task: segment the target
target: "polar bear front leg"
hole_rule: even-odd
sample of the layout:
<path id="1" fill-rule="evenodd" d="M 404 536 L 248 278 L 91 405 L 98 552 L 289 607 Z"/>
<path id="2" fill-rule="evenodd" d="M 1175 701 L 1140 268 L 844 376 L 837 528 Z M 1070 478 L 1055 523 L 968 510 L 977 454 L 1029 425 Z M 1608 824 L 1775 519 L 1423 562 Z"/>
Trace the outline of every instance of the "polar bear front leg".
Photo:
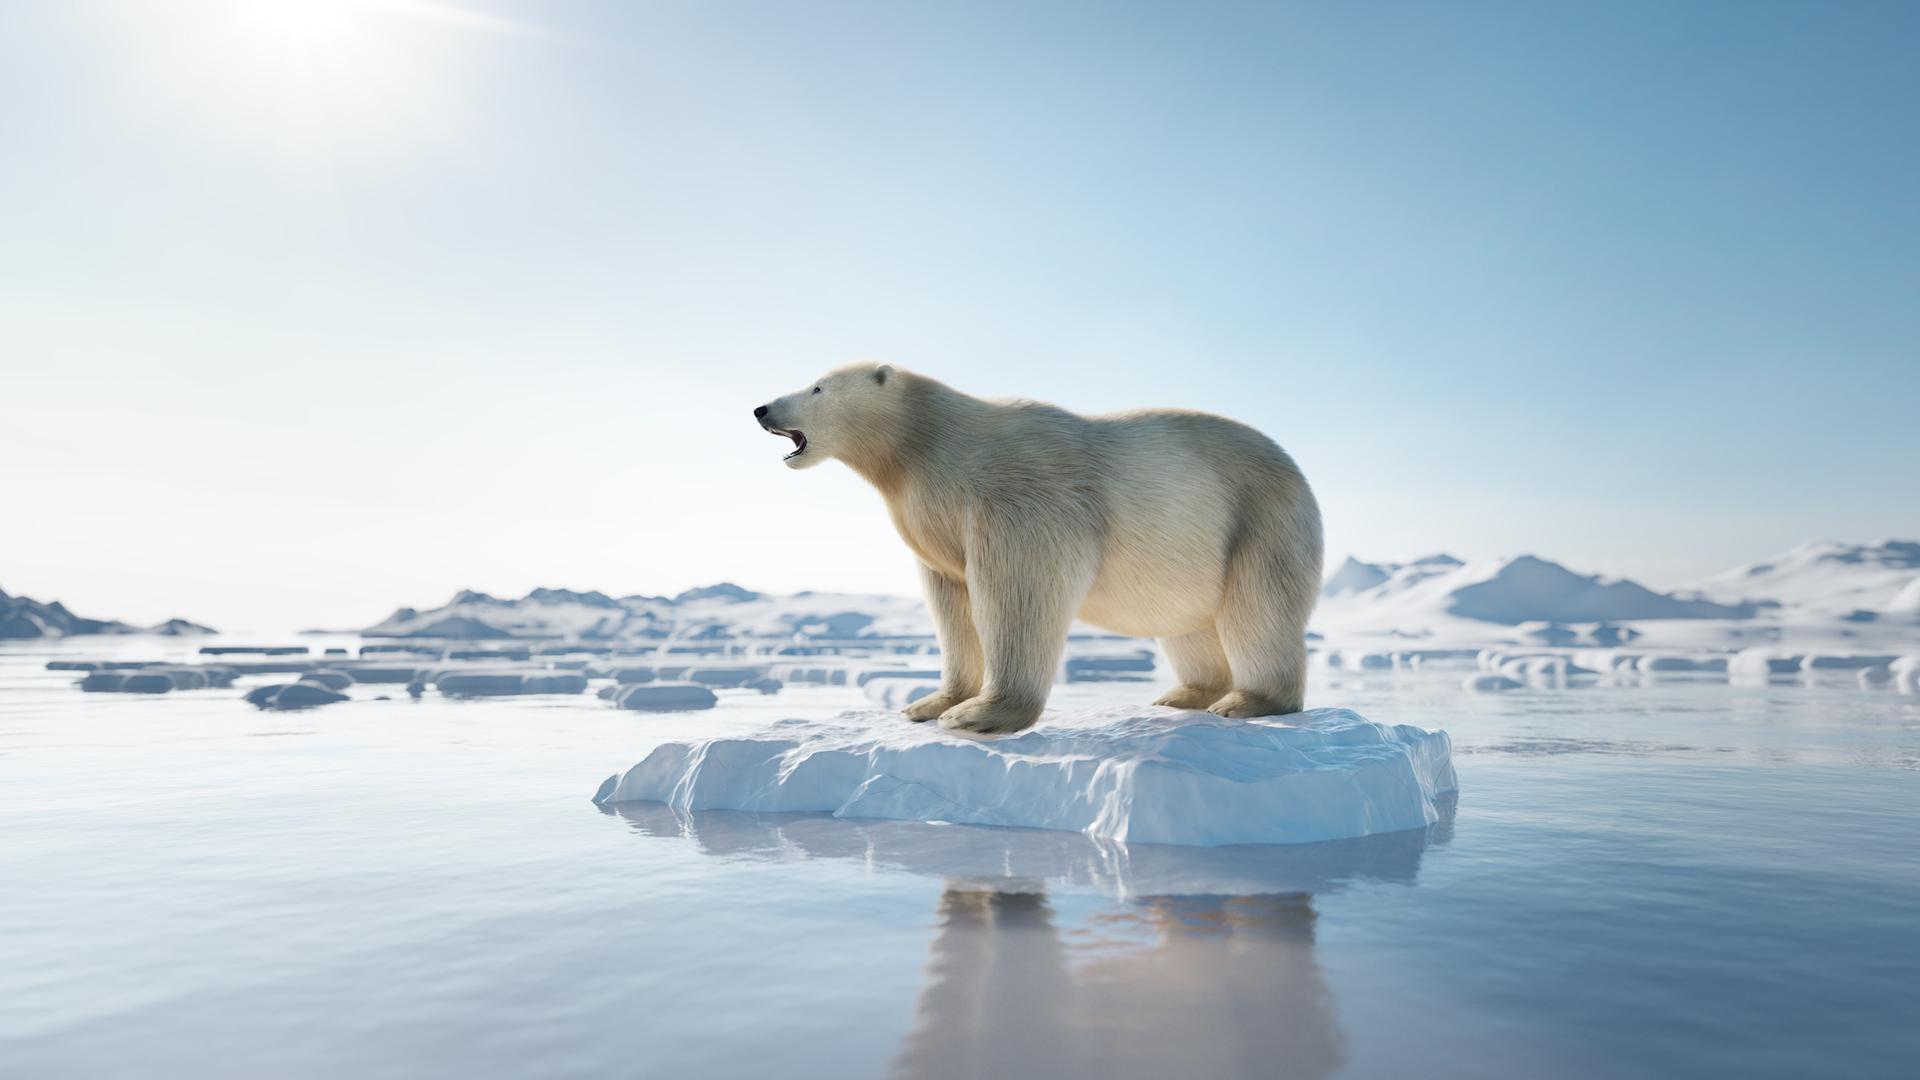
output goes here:
<path id="1" fill-rule="evenodd" d="M 968 592 L 985 663 L 982 693 L 944 712 L 938 720 L 943 728 L 980 734 L 1000 734 L 1021 731 L 1035 724 L 1046 703 L 1071 624 L 1091 585 L 1095 559 L 1056 538 L 1024 538 L 1018 533 L 987 538 L 984 543 L 968 545 Z"/>
<path id="2" fill-rule="evenodd" d="M 934 622 L 942 659 L 942 686 L 937 692 L 912 703 L 901 711 L 913 722 L 933 720 L 955 706 L 979 694 L 983 677 L 981 647 L 974 623 L 966 585 L 944 576 L 922 563 L 920 568 L 923 588 Z"/>

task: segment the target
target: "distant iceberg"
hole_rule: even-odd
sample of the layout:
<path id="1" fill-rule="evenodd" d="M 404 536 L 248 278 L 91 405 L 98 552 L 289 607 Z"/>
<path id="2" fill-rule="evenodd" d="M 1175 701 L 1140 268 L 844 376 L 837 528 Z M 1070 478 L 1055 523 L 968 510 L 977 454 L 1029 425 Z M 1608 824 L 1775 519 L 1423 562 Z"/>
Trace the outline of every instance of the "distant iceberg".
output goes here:
<path id="1" fill-rule="evenodd" d="M 663 744 L 637 765 L 601 784 L 595 803 L 657 802 L 682 811 L 814 812 L 842 817 L 948 822 L 1071 831 L 1122 842 L 1193 845 L 1286 844 L 1346 839 L 1429 826 L 1439 819 L 1438 799 L 1456 787 L 1448 736 L 1407 725 L 1379 725 L 1345 709 L 1316 709 L 1290 719 L 1296 722 L 1227 720 L 1202 713 L 1148 707 L 1049 715 L 1036 730 L 997 740 L 976 740 L 905 721 L 896 713 L 853 712 L 826 721 L 784 720 L 756 733 Z"/>

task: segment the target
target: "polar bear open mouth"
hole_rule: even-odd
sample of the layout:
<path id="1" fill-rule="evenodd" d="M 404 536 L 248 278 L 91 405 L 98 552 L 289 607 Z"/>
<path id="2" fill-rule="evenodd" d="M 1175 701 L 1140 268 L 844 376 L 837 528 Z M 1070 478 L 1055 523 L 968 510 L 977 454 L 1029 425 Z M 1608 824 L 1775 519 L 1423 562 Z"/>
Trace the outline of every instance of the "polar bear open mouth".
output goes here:
<path id="1" fill-rule="evenodd" d="M 795 445 L 795 449 L 784 456 L 783 460 L 792 459 L 805 451 L 807 447 L 807 440 L 803 432 L 796 430 L 789 431 L 775 428 L 769 430 L 775 434 L 790 438 Z"/>

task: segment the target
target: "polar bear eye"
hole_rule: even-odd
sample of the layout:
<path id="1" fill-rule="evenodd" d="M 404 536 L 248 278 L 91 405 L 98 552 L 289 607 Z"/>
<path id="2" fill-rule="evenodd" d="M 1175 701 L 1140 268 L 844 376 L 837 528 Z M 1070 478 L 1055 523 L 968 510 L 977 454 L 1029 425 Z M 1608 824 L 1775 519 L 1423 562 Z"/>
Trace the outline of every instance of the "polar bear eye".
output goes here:
<path id="1" fill-rule="evenodd" d="M 810 391 L 814 394 L 818 394 L 822 392 L 822 386 L 816 386 Z"/>

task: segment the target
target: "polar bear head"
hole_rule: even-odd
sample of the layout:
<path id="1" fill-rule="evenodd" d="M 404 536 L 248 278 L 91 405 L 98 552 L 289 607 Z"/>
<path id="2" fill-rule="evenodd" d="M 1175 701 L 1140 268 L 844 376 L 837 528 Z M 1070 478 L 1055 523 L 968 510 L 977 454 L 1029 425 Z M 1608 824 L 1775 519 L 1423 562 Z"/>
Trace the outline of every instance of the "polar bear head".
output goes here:
<path id="1" fill-rule="evenodd" d="M 801 389 L 754 409 L 754 415 L 764 429 L 792 440 L 795 448 L 783 458 L 792 469 L 808 468 L 829 457 L 853 462 L 874 452 L 874 444 L 892 430 L 900 409 L 900 379 L 890 365 L 863 363 L 835 369 Z"/>

